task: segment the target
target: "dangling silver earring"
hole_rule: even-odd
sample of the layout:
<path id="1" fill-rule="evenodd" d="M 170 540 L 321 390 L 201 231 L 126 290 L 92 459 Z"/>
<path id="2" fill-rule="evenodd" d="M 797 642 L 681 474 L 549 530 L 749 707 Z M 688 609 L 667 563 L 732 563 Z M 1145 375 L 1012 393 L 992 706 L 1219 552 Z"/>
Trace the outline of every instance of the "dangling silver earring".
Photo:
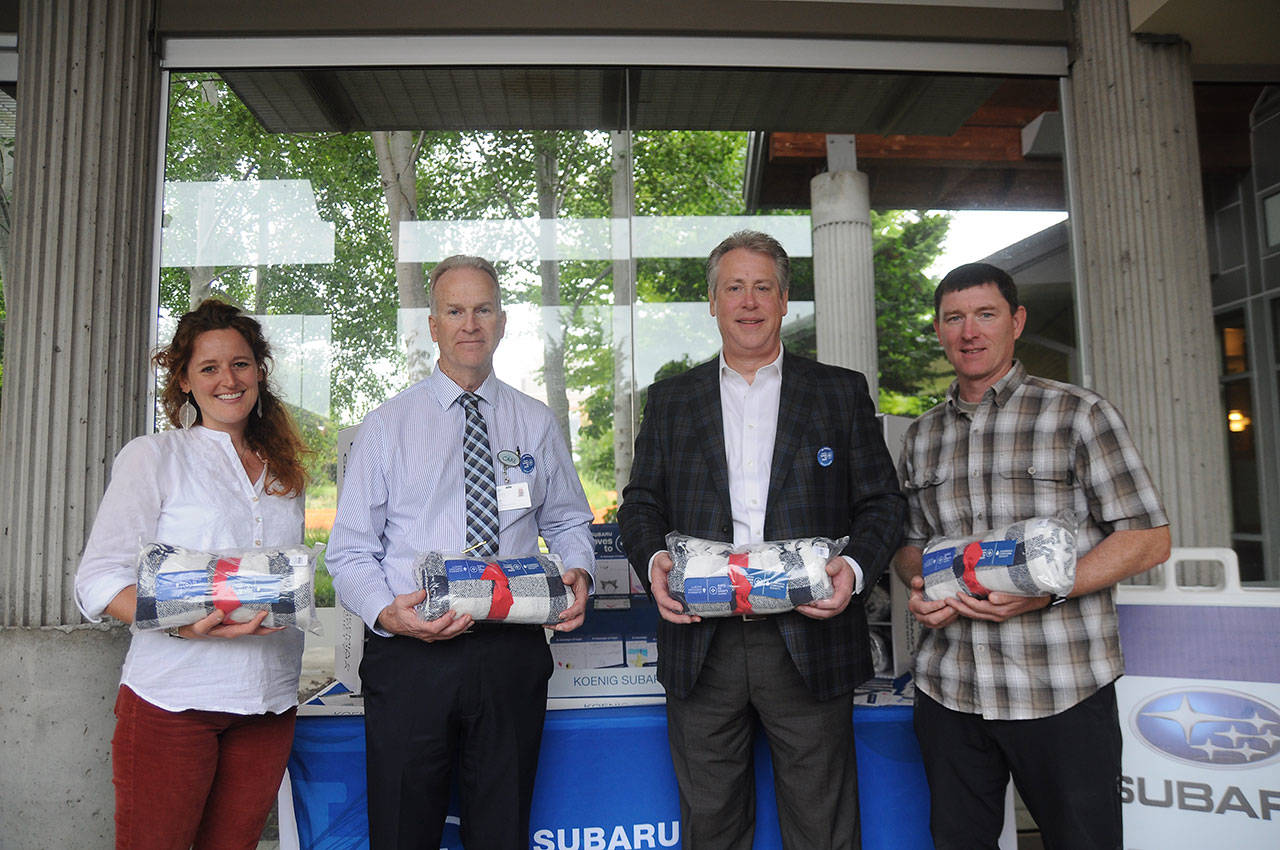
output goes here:
<path id="1" fill-rule="evenodd" d="M 262 396 L 260 391 L 257 400 L 256 409 L 257 415 L 261 420 L 262 416 Z"/>
<path id="2" fill-rule="evenodd" d="M 192 403 L 190 394 L 188 393 L 186 398 L 180 408 L 178 414 L 179 423 L 182 429 L 190 429 L 195 423 L 198 416 L 197 408 Z"/>

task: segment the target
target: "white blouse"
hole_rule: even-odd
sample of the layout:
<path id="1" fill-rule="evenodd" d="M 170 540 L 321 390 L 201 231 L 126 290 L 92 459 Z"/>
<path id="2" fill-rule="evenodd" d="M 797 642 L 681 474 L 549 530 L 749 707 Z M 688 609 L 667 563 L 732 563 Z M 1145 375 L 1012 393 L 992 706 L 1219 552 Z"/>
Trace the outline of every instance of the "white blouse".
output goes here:
<path id="1" fill-rule="evenodd" d="M 157 541 L 202 551 L 293 545 L 302 540 L 304 519 L 303 498 L 268 495 L 264 492 L 265 471 L 256 483 L 250 483 L 228 434 L 198 426 L 185 430 L 167 431 L 131 440 L 115 458 L 112 475 L 84 551 L 75 584 L 77 604 L 87 619 L 98 623 L 107 605 L 122 590 L 136 583 L 136 559 L 142 543 Z M 268 635 L 246 636 L 228 640 L 180 640 L 155 631 L 134 633 L 123 668 L 122 682 L 149 703 L 170 711 L 198 709 L 242 714 L 279 713 L 296 704 L 304 635 L 297 629 L 289 628 Z"/>

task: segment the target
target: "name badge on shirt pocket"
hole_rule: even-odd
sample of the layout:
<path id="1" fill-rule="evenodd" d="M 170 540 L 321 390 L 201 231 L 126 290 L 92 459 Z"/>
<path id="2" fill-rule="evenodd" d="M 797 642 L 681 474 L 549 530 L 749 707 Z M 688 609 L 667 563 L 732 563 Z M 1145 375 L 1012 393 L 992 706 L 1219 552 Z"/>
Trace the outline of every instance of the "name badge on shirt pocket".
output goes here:
<path id="1" fill-rule="evenodd" d="M 497 492 L 498 511 L 504 511 L 530 508 L 532 504 L 529 482 L 519 482 L 511 484 L 498 485 Z"/>

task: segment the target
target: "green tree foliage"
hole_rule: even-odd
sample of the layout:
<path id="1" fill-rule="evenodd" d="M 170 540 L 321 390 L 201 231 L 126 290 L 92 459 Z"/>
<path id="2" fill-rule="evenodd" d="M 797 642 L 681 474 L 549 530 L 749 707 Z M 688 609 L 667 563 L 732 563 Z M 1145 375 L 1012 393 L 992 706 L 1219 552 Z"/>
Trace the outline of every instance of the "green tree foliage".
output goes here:
<path id="1" fill-rule="evenodd" d="M 164 268 L 161 273 L 160 294 L 161 312 L 175 318 L 206 295 L 218 296 L 258 314 L 330 314 L 334 343 L 331 347 L 331 416 L 293 409 L 308 444 L 315 450 L 308 468 L 314 480 L 332 481 L 336 461 L 334 445 L 339 422 L 354 422 L 387 394 L 391 382 L 387 372 L 370 369 L 370 363 L 395 357 L 395 291 L 385 206 L 380 193 L 378 173 L 368 134 L 268 134 L 220 79 L 195 74 L 171 77 L 165 182 L 301 179 L 310 181 L 320 218 L 335 225 L 335 256 L 333 264 L 211 268 Z"/>
<path id="2" fill-rule="evenodd" d="M 524 235 L 537 245 L 539 219 L 607 219 L 610 214 L 612 171 L 607 133 L 501 131 L 429 134 L 419 165 L 419 218 L 442 220 L 496 219 L 517 222 Z M 528 302 L 542 306 L 544 359 L 542 377 L 549 405 L 559 420 L 567 441 L 570 437 L 570 391 L 583 376 L 572 376 L 572 364 L 606 341 L 602 340 L 597 307 L 609 303 L 612 291 L 611 264 L 601 259 L 501 263 L 505 295 L 509 302 Z M 508 253 L 511 245 L 494 244 L 484 249 L 492 256 Z"/>
<path id="3" fill-rule="evenodd" d="M 173 317 L 204 293 L 218 294 L 258 313 L 331 315 L 331 418 L 297 411 L 308 441 L 319 450 L 312 471 L 328 479 L 334 464 L 332 445 L 338 423 L 352 423 L 409 380 L 397 338 L 398 291 L 384 180 L 370 134 L 268 134 L 220 79 L 195 74 L 171 77 L 166 181 L 308 180 L 321 218 L 335 226 L 335 257 L 331 264 L 162 270 L 161 308 Z M 614 198 L 616 142 L 608 132 L 428 132 L 413 133 L 412 145 L 399 138 L 416 174 L 417 197 L 408 217 L 434 221 L 503 220 L 537 242 L 538 220 L 600 220 L 619 217 Z M 629 422 L 614 423 L 619 410 L 635 415 L 635 402 L 614 337 L 613 308 L 632 304 L 615 290 L 615 265 L 611 260 L 498 261 L 507 304 L 531 303 L 542 307 L 543 363 L 540 379 L 567 435 L 572 404 L 582 415 L 574 449 L 581 473 L 605 488 L 615 485 L 615 434 L 630 435 Z M 882 383 L 890 393 L 917 394 L 936 354 L 928 328 L 929 283 L 920 272 L 936 255 L 947 225 L 945 217 L 886 212 L 875 217 L 875 242 Z M 746 136 L 742 132 L 636 132 L 630 137 L 634 216 L 713 216 L 742 215 Z M 641 302 L 706 302 L 703 258 L 645 258 L 635 263 L 635 299 Z M 812 260 L 798 257 L 793 263 L 792 300 L 813 299 Z M 788 345 L 813 353 L 812 329 L 788 339 Z M 511 256 L 510 246 L 495 242 L 475 249 L 490 256 Z M 667 371 L 689 367 L 682 361 L 663 368 Z"/>
<path id="4" fill-rule="evenodd" d="M 171 79 L 166 182 L 299 179 L 310 181 L 320 218 L 335 225 L 335 256 L 333 264 L 161 270 L 161 309 L 175 317 L 188 309 L 201 279 L 210 279 L 209 294 L 219 295 L 255 313 L 329 315 L 332 319 L 331 383 L 332 409 L 338 422 L 353 423 L 390 391 L 391 377 L 370 367 L 370 363 L 395 357 L 396 302 L 387 215 L 368 134 L 268 134 L 221 80 L 199 75 L 176 75 Z"/>
<path id="5" fill-rule="evenodd" d="M 932 328 L 934 282 L 922 272 L 939 256 L 950 222 L 949 215 L 891 211 L 872 214 L 878 347 L 879 378 L 881 387 L 892 393 L 910 396 L 926 391 L 938 375 L 936 363 L 940 354 Z"/>

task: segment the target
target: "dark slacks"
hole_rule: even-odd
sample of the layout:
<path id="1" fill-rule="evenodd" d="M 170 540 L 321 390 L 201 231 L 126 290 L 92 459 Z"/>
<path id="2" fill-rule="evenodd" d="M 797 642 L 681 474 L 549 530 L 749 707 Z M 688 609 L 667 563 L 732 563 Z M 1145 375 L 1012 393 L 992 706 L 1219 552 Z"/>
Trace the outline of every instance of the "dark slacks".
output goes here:
<path id="1" fill-rule="evenodd" d="M 851 695 L 818 701 L 807 688 L 791 660 L 775 624 L 766 619 L 747 622 L 735 617 L 719 621 L 714 639 L 694 690 L 684 700 L 668 696 L 667 709 L 670 746 L 680 793 L 683 846 L 689 850 L 750 850 L 754 834 L 755 794 L 752 749 L 757 722 L 767 733 L 773 764 L 776 795 L 783 845 L 790 850 L 856 850 L 861 846 Z"/>
<path id="2" fill-rule="evenodd" d="M 1120 788 L 1122 739 L 1113 683 L 1070 709 L 1052 716 L 1029 720 L 985 720 L 981 716 L 949 710 L 917 689 L 913 724 L 920 744 L 931 797 L 931 830 L 937 850 L 983 850 L 996 847 L 1003 823 L 1005 791 L 1010 775 L 1038 826 L 1046 850 L 1120 850 L 1123 840 Z"/>
<path id="3" fill-rule="evenodd" d="M 464 846 L 481 850 L 525 850 L 529 845 L 529 820 L 552 661 L 542 629 L 536 626 L 482 627 L 451 640 L 429 643 L 406 637 L 383 638 L 367 632 L 360 672 L 365 693 L 368 805 L 371 850 L 434 850 L 438 848 L 449 804 L 452 772 L 456 769 L 461 792 L 461 832 Z"/>

